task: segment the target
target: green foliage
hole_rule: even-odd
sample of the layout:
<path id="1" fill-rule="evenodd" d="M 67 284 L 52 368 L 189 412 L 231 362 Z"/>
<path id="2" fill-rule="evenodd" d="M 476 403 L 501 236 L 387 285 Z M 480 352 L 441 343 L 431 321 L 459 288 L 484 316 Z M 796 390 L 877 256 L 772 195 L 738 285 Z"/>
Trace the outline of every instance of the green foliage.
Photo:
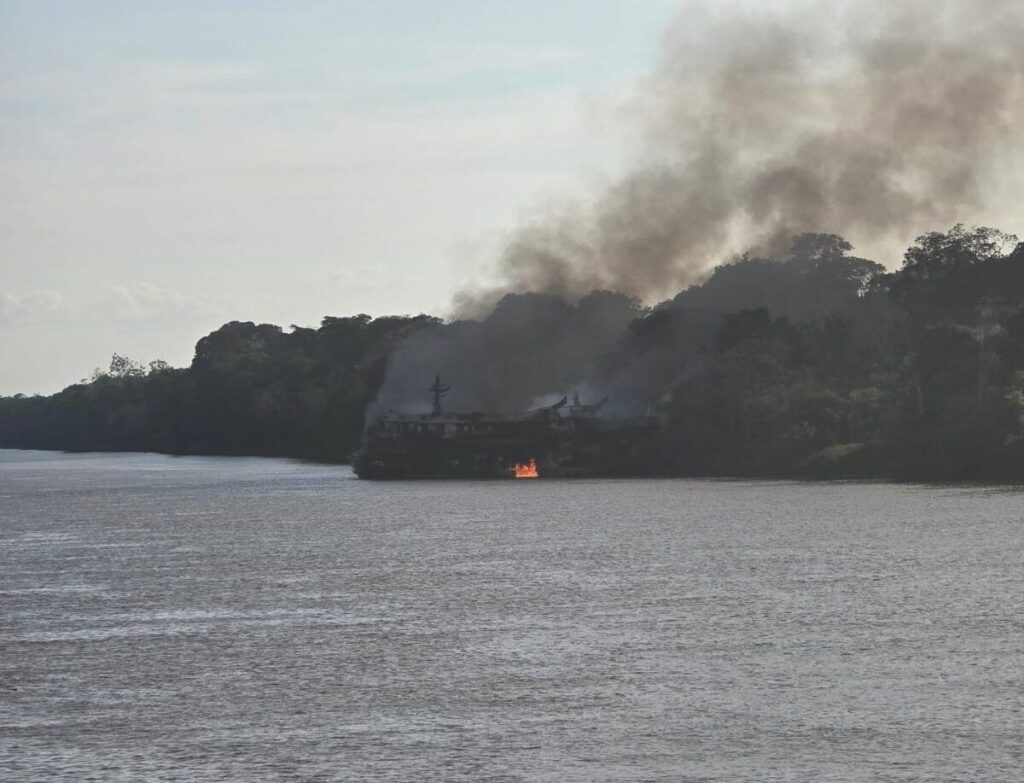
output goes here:
<path id="1" fill-rule="evenodd" d="M 873 279 L 883 274 L 885 268 L 875 262 L 847 255 L 853 246 L 838 236 L 825 234 L 803 234 L 794 238 L 788 256 L 782 260 L 743 256 L 731 263 L 719 266 L 705 283 L 682 292 L 673 300 L 675 307 L 692 308 L 711 308 L 726 312 L 748 309 L 766 308 L 775 316 L 782 316 L 797 320 L 820 317 L 850 306 L 868 289 Z"/>
<path id="2" fill-rule="evenodd" d="M 343 462 L 355 447 L 363 429 L 363 412 L 383 380 L 388 354 L 410 334 L 438 322 L 426 316 L 372 319 L 362 314 L 351 318 L 325 318 L 319 329 L 293 328 L 290 334 L 273 325 L 232 322 L 199 340 L 191 367 L 178 370 L 159 360 L 144 365 L 115 353 L 107 373 L 98 371 L 90 382 L 73 385 L 51 397 L 0 397 L 0 445 L 11 447 L 81 450 L 148 450 L 172 453 L 275 455 Z"/>
<path id="3" fill-rule="evenodd" d="M 657 407 L 664 415 L 663 437 L 649 456 L 668 474 L 883 476 L 917 479 L 1024 480 L 1024 245 L 994 229 L 958 227 L 919 236 L 896 273 L 850 255 L 851 245 L 835 235 L 805 234 L 795 238 L 788 256 L 779 261 L 745 257 L 716 269 L 706 282 L 649 311 L 621 294 L 595 292 L 575 309 L 553 297 L 526 295 L 507 298 L 485 325 L 469 321 L 444 328 L 465 335 L 476 354 L 447 357 L 452 362 L 472 363 L 488 378 L 500 370 L 536 385 L 580 373 L 579 344 L 601 355 L 589 372 L 594 385 L 604 385 L 614 404 L 632 401 L 635 413 Z M 0 397 L 0 447 L 151 450 L 179 453 L 280 455 L 343 462 L 354 449 L 362 433 L 364 411 L 383 383 L 389 357 L 414 334 L 433 339 L 441 327 L 437 318 L 328 317 L 315 329 L 232 321 L 199 341 L 191 367 L 179 370 L 155 360 L 148 367 L 115 353 L 108 370 L 50 397 Z M 523 364 L 510 365 L 511 348 Z M 551 344 L 566 350 L 543 352 Z"/>
<path id="4" fill-rule="evenodd" d="M 895 274 L 866 276 L 857 291 L 824 317 L 773 318 L 769 308 L 743 309 L 722 316 L 713 339 L 714 351 L 703 355 L 700 372 L 674 384 L 668 406 L 668 438 L 672 440 L 676 472 L 695 473 L 818 475 L 884 475 L 908 478 L 1024 480 L 1024 255 L 1015 238 L 987 228 L 969 230 L 957 225 L 949 233 L 924 235 L 908 252 L 905 267 Z M 806 234 L 795 242 L 792 260 L 845 265 L 849 247 L 837 238 Z M 746 279 L 715 299 L 731 301 L 750 281 L 770 277 L 770 262 L 742 261 L 729 269 L 734 277 L 747 267 Z M 706 290 L 675 299 L 707 302 Z M 709 282 L 722 287 L 721 268 Z M 634 326 L 633 333 L 642 335 L 647 327 Z M 843 274 L 834 269 L 826 274 L 833 279 Z M 792 281 L 790 269 L 779 276 Z M 784 313 L 788 303 L 776 297 Z"/>
<path id="5" fill-rule="evenodd" d="M 127 357 L 114 353 L 109 366 L 109 376 L 113 378 L 138 378 L 142 377 L 146 374 L 146 370 L 143 365 Z"/>

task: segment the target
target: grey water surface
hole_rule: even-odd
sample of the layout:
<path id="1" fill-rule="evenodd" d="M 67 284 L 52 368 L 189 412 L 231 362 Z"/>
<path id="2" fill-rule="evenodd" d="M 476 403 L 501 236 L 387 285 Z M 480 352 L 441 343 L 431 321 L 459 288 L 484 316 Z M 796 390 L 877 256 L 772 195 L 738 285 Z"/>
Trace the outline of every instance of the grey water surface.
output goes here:
<path id="1" fill-rule="evenodd" d="M 348 469 L 275 460 L 0 451 L 0 779 L 7 781 L 1021 781 L 1024 775 L 1024 492 L 1015 489 L 671 480 L 369 483 L 355 480 Z"/>

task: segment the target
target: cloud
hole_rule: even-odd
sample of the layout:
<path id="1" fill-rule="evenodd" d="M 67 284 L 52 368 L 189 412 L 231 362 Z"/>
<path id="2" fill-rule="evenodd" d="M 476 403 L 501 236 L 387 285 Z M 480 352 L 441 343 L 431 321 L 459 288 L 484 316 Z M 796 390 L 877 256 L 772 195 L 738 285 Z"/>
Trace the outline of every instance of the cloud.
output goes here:
<path id="1" fill-rule="evenodd" d="M 113 285 L 102 295 L 87 304 L 87 309 L 93 313 L 117 320 L 159 325 L 191 321 L 221 314 L 239 306 L 241 299 L 228 293 L 213 295 L 198 295 L 148 283 L 140 283 L 129 285 Z"/>
<path id="2" fill-rule="evenodd" d="M 235 310 L 243 310 L 246 305 L 240 297 L 227 293 L 212 295 L 197 295 L 148 283 L 111 285 L 94 293 L 83 292 L 75 297 L 50 289 L 14 294 L 0 293 L 0 325 L 13 328 L 51 324 L 71 325 L 97 321 L 110 324 L 143 323 L 159 327 L 208 319 Z"/>
<path id="3" fill-rule="evenodd" d="M 515 75 L 541 71 L 549 73 L 554 69 L 585 62 L 589 58 L 595 57 L 596 53 L 576 48 L 515 46 L 491 44 L 459 47 L 431 45 L 424 47 L 417 59 L 424 61 L 415 67 L 370 70 L 348 77 L 351 84 L 429 85 L 468 79 L 492 78 L 502 75 Z"/>
<path id="4" fill-rule="evenodd" d="M 0 325 L 10 328 L 15 328 L 43 323 L 57 319 L 67 308 L 65 298 L 59 293 L 52 290 L 41 290 L 22 294 L 0 293 Z"/>
<path id="5" fill-rule="evenodd" d="M 429 281 L 429 275 L 426 271 L 416 272 L 410 272 L 389 266 L 379 265 L 375 266 L 365 265 L 360 265 L 345 268 L 328 276 L 327 282 L 332 285 L 339 285 L 352 292 L 374 291 L 384 289 L 392 289 L 425 283 Z"/>

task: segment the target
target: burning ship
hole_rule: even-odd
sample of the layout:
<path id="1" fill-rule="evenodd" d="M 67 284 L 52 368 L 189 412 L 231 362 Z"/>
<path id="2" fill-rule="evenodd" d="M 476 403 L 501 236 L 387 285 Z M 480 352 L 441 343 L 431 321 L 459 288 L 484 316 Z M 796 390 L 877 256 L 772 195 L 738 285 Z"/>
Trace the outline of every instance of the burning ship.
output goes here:
<path id="1" fill-rule="evenodd" d="M 429 391 L 433 401 L 431 414 L 390 413 L 377 417 L 367 428 L 360 448 L 353 457 L 353 468 L 360 478 L 373 479 L 593 477 L 633 476 L 649 473 L 647 455 L 660 426 L 655 417 L 618 418 L 598 416 L 607 399 L 588 405 L 581 404 L 578 395 L 514 416 L 480 413 L 451 413 L 442 411 L 442 399 L 450 389 L 437 375 Z"/>

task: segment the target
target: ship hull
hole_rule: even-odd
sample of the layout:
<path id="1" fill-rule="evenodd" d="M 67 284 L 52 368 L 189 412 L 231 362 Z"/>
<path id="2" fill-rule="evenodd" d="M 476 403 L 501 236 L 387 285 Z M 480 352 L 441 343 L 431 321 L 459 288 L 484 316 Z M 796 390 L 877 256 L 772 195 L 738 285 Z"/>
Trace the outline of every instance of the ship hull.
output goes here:
<path id="1" fill-rule="evenodd" d="M 535 464 L 539 478 L 576 478 L 650 475 L 650 445 L 657 429 L 649 420 L 636 424 L 619 424 L 613 421 L 553 433 L 546 427 L 526 426 L 515 428 L 501 437 L 485 436 L 446 437 L 420 433 L 398 436 L 369 432 L 353 460 L 353 468 L 360 478 L 379 480 L 424 479 L 491 479 L 516 478 L 516 465 Z"/>

